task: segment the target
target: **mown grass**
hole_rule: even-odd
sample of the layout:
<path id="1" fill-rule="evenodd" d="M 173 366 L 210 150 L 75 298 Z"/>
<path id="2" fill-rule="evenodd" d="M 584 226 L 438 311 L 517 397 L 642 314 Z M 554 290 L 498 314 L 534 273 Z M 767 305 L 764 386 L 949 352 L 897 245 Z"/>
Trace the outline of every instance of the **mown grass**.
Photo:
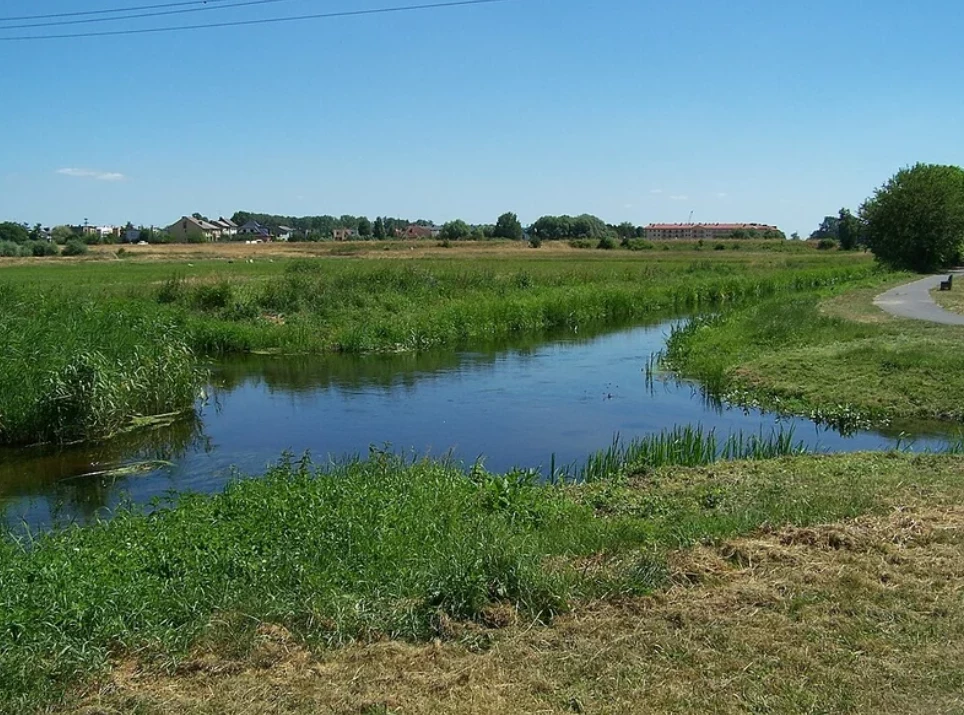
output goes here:
<path id="1" fill-rule="evenodd" d="M 345 642 L 454 637 L 453 623 L 489 623 L 496 606 L 545 624 L 580 603 L 638 598 L 661 588 L 670 574 L 669 552 L 750 532 L 762 526 L 805 525 L 885 511 L 907 492 L 959 491 L 964 463 L 957 457 L 882 455 L 786 458 L 698 470 L 669 467 L 576 486 L 538 484 L 527 472 L 495 475 L 436 462 L 405 463 L 396 456 L 374 453 L 371 459 L 318 472 L 305 464 L 284 463 L 260 479 L 235 482 L 222 495 L 181 497 L 177 505 L 148 514 L 124 511 L 109 521 L 50 533 L 26 540 L 7 537 L 0 545 L 0 707 L 18 712 L 69 700 L 113 663 L 132 658 L 155 669 L 172 668 L 200 648 L 228 657 L 243 657 L 266 624 L 282 627 L 307 648 L 319 651 Z"/>
<path id="2" fill-rule="evenodd" d="M 13 347 L 1 357 L 9 390 L 0 391 L 0 442 L 71 441 L 109 436 L 139 415 L 189 408 L 197 389 L 196 357 L 252 351 L 297 353 L 403 351 L 462 346 L 557 330 L 630 321 L 659 312 L 701 310 L 772 295 L 843 285 L 865 278 L 876 270 L 866 258 L 848 255 L 832 261 L 821 255 L 742 252 L 711 260 L 680 251 L 649 261 L 626 252 L 614 259 L 551 255 L 547 258 L 438 258 L 391 260 L 317 258 L 288 261 L 179 263 L 85 262 L 53 265 L 42 270 L 33 265 L 7 267 L 0 271 L 3 334 Z"/>
<path id="3" fill-rule="evenodd" d="M 68 298 L 65 294 L 47 295 L 24 289 L 0 286 L 0 425 L 0 443 L 67 442 L 106 437 L 128 428 L 136 418 L 192 409 L 205 377 L 176 322 L 156 311 L 118 301 L 97 301 L 81 296 Z"/>
<path id="4" fill-rule="evenodd" d="M 833 299 L 818 295 L 777 298 L 697 319 L 676 331 L 668 342 L 665 364 L 683 375 L 698 379 L 711 396 L 744 405 L 757 405 L 787 413 L 800 414 L 847 429 L 910 420 L 964 420 L 964 354 L 960 350 L 964 329 L 890 317 L 871 305 L 873 295 L 881 291 L 881 287 L 853 292 Z"/>

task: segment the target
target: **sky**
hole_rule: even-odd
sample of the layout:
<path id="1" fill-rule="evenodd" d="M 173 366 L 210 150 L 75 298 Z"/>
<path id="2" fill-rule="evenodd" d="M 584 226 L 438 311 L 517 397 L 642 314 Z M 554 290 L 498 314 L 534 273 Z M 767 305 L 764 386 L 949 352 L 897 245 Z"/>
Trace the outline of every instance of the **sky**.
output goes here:
<path id="1" fill-rule="evenodd" d="M 763 222 L 808 235 L 826 214 L 857 206 L 901 167 L 920 162 L 964 165 L 964 4 L 957 0 L 809 0 L 509 0 L 478 5 L 167 33 L 8 42 L 5 37 L 221 22 L 407 5 L 421 0 L 276 0 L 271 3 L 155 18 L 30 29 L 8 29 L 31 21 L 0 21 L 0 219 L 52 225 L 66 223 L 167 225 L 194 211 L 214 217 L 242 210 L 288 215 L 357 214 L 492 223 L 503 211 L 515 211 L 526 224 L 545 214 L 594 213 L 608 222 Z M 159 4 L 165 0 L 3 0 L 0 18 Z"/>

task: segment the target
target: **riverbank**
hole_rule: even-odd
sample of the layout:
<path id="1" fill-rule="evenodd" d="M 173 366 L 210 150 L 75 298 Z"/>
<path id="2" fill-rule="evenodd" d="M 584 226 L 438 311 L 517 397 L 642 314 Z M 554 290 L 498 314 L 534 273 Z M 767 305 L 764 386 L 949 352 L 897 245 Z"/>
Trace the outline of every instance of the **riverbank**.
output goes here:
<path id="1" fill-rule="evenodd" d="M 437 347 L 452 348 L 555 330 L 627 322 L 669 310 L 704 310 L 765 296 L 853 284 L 875 274 L 874 265 L 865 256 L 741 251 L 708 252 L 703 258 L 691 251 L 650 252 L 575 251 L 560 256 L 533 250 L 520 257 L 461 255 L 453 250 L 450 258 L 395 261 L 337 258 L 249 262 L 61 262 L 47 266 L 9 266 L 0 270 L 0 333 L 36 336 L 28 341 L 10 338 L 11 349 L 0 354 L 0 444 L 99 439 L 116 432 L 126 419 L 190 409 L 198 392 L 195 368 L 202 357 L 247 352 L 302 353 L 419 351 Z M 134 365 L 149 365 L 158 341 L 185 356 L 186 367 L 165 371 L 150 385 L 155 399 L 145 406 L 117 397 L 145 392 L 127 390 Z M 50 382 L 63 382 L 71 405 L 86 412 L 85 420 L 73 420 L 68 437 L 41 409 Z M 36 359 L 37 346 L 50 346 L 51 359 Z M 100 346 L 105 337 L 120 334 L 109 349 Z M 142 328 L 152 321 L 165 329 Z M 56 321 L 44 316 L 56 311 Z"/>
<path id="2" fill-rule="evenodd" d="M 699 379 L 710 394 L 730 402 L 808 416 L 850 429 L 910 420 L 938 420 L 957 422 L 964 420 L 964 355 L 961 351 L 964 327 L 893 317 L 872 304 L 875 296 L 887 287 L 909 281 L 910 277 L 893 277 L 889 283 L 853 290 L 837 296 L 824 295 L 798 296 L 771 300 L 731 310 L 712 318 L 698 320 L 671 337 L 665 363 L 683 375 Z"/>
<path id="3" fill-rule="evenodd" d="M 220 496 L 185 498 L 176 509 L 148 515 L 120 515 L 108 523 L 41 536 L 27 550 L 3 541 L 0 648 L 1 706 L 18 713 L 60 702 L 62 711 L 247 712 L 270 706 L 278 712 L 367 712 L 626 711 L 643 700 L 655 711 L 738 711 L 765 706 L 775 712 L 853 709 L 891 712 L 956 703 L 964 656 L 948 646 L 964 629 L 964 611 L 954 585 L 964 572 L 960 545 L 964 464 L 959 456 L 886 454 L 793 457 L 692 468 L 664 467 L 573 486 L 542 486 L 522 474 L 496 475 L 429 462 L 408 465 L 386 454 L 324 474 L 285 464 L 262 479 L 237 483 Z"/>

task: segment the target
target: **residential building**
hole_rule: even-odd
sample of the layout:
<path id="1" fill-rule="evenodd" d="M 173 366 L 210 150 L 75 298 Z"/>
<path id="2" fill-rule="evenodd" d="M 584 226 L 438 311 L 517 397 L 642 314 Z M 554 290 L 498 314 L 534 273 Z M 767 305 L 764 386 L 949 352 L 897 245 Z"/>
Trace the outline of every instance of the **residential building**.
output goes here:
<path id="1" fill-rule="evenodd" d="M 238 225 L 231 220 L 223 217 L 220 217 L 216 220 L 211 221 L 212 224 L 220 228 L 222 232 L 222 236 L 235 236 L 238 232 Z"/>
<path id="2" fill-rule="evenodd" d="M 271 231 L 265 226 L 254 220 L 250 220 L 237 229 L 237 234 L 249 238 L 265 240 L 271 240 Z"/>
<path id="3" fill-rule="evenodd" d="M 175 241 L 218 241 L 223 233 L 221 228 L 205 220 L 195 218 L 191 216 L 183 216 L 180 220 L 165 229 Z"/>
<path id="4" fill-rule="evenodd" d="M 733 233 L 738 231 L 759 233 L 774 232 L 780 231 L 776 226 L 756 223 L 708 224 L 680 223 L 682 224 L 651 224 L 644 229 L 644 237 L 649 240 L 670 239 L 699 239 L 710 240 L 730 237 Z"/>
<path id="5" fill-rule="evenodd" d="M 431 224 L 427 226 L 415 224 L 411 224 L 404 230 L 396 230 L 396 236 L 408 238 L 437 238 L 440 234 L 442 228 Z"/>
<path id="6" fill-rule="evenodd" d="M 279 225 L 272 232 L 274 239 L 280 241 L 288 241 L 293 237 L 296 232 L 296 229 L 288 226 Z"/>
<path id="7" fill-rule="evenodd" d="M 357 236 L 357 232 L 355 229 L 347 228 L 337 228 L 333 230 L 333 239 L 336 241 L 344 241 L 349 240 Z"/>

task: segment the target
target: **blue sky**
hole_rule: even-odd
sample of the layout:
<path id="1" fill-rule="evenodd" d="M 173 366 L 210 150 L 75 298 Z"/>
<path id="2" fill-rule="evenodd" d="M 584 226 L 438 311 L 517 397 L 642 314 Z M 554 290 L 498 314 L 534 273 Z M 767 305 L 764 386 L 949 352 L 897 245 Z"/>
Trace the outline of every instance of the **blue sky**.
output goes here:
<path id="1" fill-rule="evenodd" d="M 528 223 L 545 213 L 594 213 L 611 222 L 719 221 L 761 221 L 808 234 L 826 213 L 857 205 L 901 166 L 921 161 L 964 165 L 964 42 L 964 7 L 959 0 L 817 0 L 789 3 L 772 0 L 512 0 L 481 6 L 179 33 L 29 42 L 0 42 L 0 221 L 169 224 L 183 213 L 230 214 L 239 209 L 285 214 L 379 214 L 489 222 L 508 209 Z M 404 0 L 283 0 L 263 7 L 225 9 L 169 18 L 56 28 L 62 31 L 171 25 L 404 5 Z M 1 17 L 154 4 L 161 0 L 7 0 L 0 5 Z M 0 30 L 0 36 L 47 32 L 52 30 Z"/>

